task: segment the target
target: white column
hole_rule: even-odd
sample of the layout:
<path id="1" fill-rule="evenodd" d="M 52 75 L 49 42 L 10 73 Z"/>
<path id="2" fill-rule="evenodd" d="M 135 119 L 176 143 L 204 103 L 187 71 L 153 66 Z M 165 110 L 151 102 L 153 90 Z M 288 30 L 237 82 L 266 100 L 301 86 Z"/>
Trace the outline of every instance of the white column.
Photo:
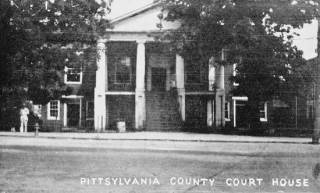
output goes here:
<path id="1" fill-rule="evenodd" d="M 80 102 L 79 107 L 79 126 L 81 129 L 82 125 L 82 98 L 80 98 L 79 101 Z"/>
<path id="2" fill-rule="evenodd" d="M 233 99 L 233 108 L 232 106 L 233 110 L 233 127 L 234 127 L 238 126 L 236 124 L 236 100 Z"/>
<path id="3" fill-rule="evenodd" d="M 216 85 L 217 87 L 215 99 L 216 108 L 215 111 L 215 122 L 217 127 L 224 126 L 225 124 L 224 116 L 225 118 L 224 111 L 225 93 L 225 70 L 223 65 L 219 65 L 217 68 L 217 76 Z"/>
<path id="4" fill-rule="evenodd" d="M 170 87 L 171 85 L 170 86 L 171 75 L 170 77 L 171 73 L 169 65 L 166 69 L 166 91 L 170 91 Z"/>
<path id="5" fill-rule="evenodd" d="M 209 91 L 213 91 L 214 90 L 213 87 L 216 82 L 216 70 L 214 57 L 211 57 L 209 60 L 208 79 L 209 80 L 208 89 Z"/>
<path id="6" fill-rule="evenodd" d="M 143 129 L 146 118 L 146 114 L 145 95 L 145 45 L 145 41 L 137 41 L 137 49 L 136 70 L 136 84 L 135 105 L 135 125 L 136 129 Z"/>
<path id="7" fill-rule="evenodd" d="M 151 91 L 152 87 L 152 79 L 151 81 L 152 77 L 152 69 L 150 65 L 147 67 L 147 91 Z"/>
<path id="8" fill-rule="evenodd" d="M 67 103 L 63 103 L 63 112 L 64 114 L 63 119 L 63 123 L 64 127 L 67 127 Z"/>
<path id="9" fill-rule="evenodd" d="M 107 40 L 101 39 L 97 41 L 97 64 L 96 79 L 96 83 L 94 92 L 94 121 L 95 131 L 100 132 L 104 131 L 106 127 L 106 97 L 105 95 L 106 89 L 106 41 Z"/>
<path id="10" fill-rule="evenodd" d="M 212 126 L 213 124 L 213 115 L 214 117 L 213 113 L 214 115 L 213 111 L 214 107 L 213 109 L 213 105 L 212 101 L 213 102 L 212 100 L 208 100 L 207 103 L 207 126 Z"/>
<path id="11" fill-rule="evenodd" d="M 215 123 L 216 125 L 214 126 L 219 127 L 222 125 L 222 111 L 221 113 L 222 105 L 221 97 L 218 92 L 217 94 L 216 92 L 215 101 L 216 110 L 215 117 Z"/>
<path id="12" fill-rule="evenodd" d="M 185 120 L 185 85 L 184 72 L 185 74 L 184 65 L 184 60 L 180 55 L 176 54 L 176 82 L 179 100 L 179 104 L 181 117 L 184 122 Z"/>
<path id="13" fill-rule="evenodd" d="M 225 72 L 223 64 L 222 66 L 221 64 L 218 68 L 218 76 L 217 85 L 218 89 L 224 89 L 225 85 Z"/>

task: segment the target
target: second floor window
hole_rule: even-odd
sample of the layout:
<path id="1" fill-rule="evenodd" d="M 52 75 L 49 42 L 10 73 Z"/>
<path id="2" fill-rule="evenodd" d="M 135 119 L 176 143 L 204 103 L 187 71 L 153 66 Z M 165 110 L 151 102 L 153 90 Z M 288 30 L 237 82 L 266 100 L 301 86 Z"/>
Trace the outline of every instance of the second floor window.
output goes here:
<path id="1" fill-rule="evenodd" d="M 199 65 L 191 65 L 187 67 L 186 78 L 186 82 L 189 83 L 193 84 L 197 84 L 201 83 L 201 66 Z"/>
<path id="2" fill-rule="evenodd" d="M 131 58 L 126 56 L 122 56 L 124 57 L 120 57 L 116 58 L 115 67 L 115 83 L 124 84 L 126 84 L 131 83 L 132 75 L 132 71 Z"/>
<path id="3" fill-rule="evenodd" d="M 68 84 L 81 84 L 82 82 L 82 72 L 81 68 L 73 68 L 65 67 L 65 83 Z"/>

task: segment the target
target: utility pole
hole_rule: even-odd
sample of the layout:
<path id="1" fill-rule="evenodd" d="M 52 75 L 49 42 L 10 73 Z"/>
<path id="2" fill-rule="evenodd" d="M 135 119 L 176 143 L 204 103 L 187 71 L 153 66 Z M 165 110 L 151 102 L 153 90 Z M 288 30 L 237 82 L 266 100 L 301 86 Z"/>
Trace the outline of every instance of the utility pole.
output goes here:
<path id="1" fill-rule="evenodd" d="M 314 127 L 312 139 L 312 143 L 315 144 L 319 144 L 320 132 L 320 68 L 319 64 L 320 65 L 319 61 L 320 57 L 320 18 L 317 18 L 318 22 L 317 44 L 317 57 L 315 66 L 316 70 L 315 85 L 315 114 Z"/>

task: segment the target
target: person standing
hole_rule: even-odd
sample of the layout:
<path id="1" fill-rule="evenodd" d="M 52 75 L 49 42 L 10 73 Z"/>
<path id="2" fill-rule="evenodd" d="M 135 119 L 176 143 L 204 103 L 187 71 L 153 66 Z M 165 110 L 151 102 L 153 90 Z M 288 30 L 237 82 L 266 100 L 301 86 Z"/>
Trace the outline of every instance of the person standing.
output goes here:
<path id="1" fill-rule="evenodd" d="M 25 104 L 24 104 L 22 108 L 20 110 L 20 132 L 23 133 L 23 132 L 27 132 L 28 121 L 29 109 L 27 108 Z"/>

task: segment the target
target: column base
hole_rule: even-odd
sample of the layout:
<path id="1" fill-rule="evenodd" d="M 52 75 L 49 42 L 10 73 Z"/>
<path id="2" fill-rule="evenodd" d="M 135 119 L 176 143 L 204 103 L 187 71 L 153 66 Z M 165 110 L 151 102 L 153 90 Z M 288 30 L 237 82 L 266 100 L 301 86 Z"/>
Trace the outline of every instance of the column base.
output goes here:
<path id="1" fill-rule="evenodd" d="M 102 93 L 100 94 L 95 94 L 94 103 L 94 127 L 96 132 L 101 132 L 105 131 L 106 125 L 106 98 L 104 92 L 102 95 Z"/>
<path id="2" fill-rule="evenodd" d="M 179 88 L 177 89 L 178 93 L 178 98 L 179 106 L 179 110 L 181 117 L 182 121 L 185 121 L 185 89 L 183 88 Z"/>
<path id="3" fill-rule="evenodd" d="M 146 106 L 145 91 L 143 90 L 138 90 L 140 91 L 136 91 L 135 98 L 135 129 L 137 130 L 141 130 L 145 129 L 146 113 Z"/>
<path id="4" fill-rule="evenodd" d="M 224 104 L 225 102 L 225 97 L 224 90 L 221 89 L 217 90 L 215 98 L 215 125 L 217 128 L 226 126 L 225 125 L 225 108 L 224 110 L 225 106 Z"/>

